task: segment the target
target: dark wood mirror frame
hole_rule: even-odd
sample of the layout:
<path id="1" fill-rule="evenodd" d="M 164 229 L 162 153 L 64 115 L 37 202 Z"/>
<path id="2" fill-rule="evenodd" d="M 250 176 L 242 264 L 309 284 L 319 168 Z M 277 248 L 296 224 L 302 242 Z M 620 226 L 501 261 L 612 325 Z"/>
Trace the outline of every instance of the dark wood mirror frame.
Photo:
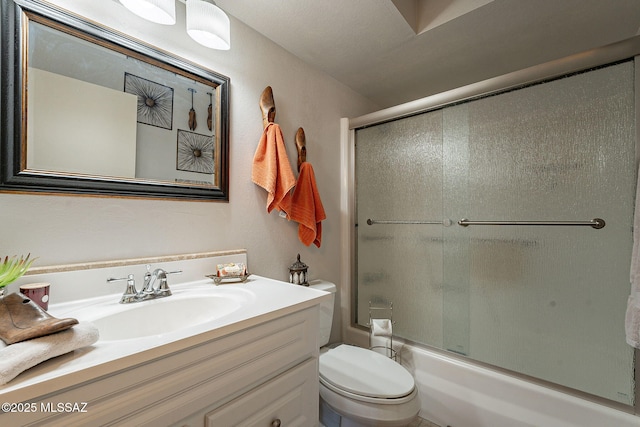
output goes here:
<path id="1" fill-rule="evenodd" d="M 229 201 L 229 78 L 177 57 L 122 34 L 36 0 L 1 0 L 0 23 L 2 56 L 0 62 L 0 192 L 11 192 L 45 194 L 63 194 L 212 201 Z M 76 35 L 82 35 L 93 42 L 118 51 L 165 69 L 210 83 L 215 88 L 219 112 L 217 133 L 215 185 L 204 185 L 140 179 L 107 177 L 32 170 L 26 169 L 26 79 L 28 31 L 29 23 L 31 19 L 51 23 Z"/>

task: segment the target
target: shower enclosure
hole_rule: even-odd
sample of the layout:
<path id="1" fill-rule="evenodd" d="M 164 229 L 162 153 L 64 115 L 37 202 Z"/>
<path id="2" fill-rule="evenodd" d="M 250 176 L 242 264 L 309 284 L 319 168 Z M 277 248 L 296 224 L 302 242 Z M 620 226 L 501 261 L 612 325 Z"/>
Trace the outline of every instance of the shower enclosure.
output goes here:
<path id="1" fill-rule="evenodd" d="M 465 101 L 451 103 L 423 113 L 359 128 L 355 132 L 356 275 L 356 324 L 367 326 L 369 303 L 394 302 L 394 335 L 409 341 L 449 351 L 489 365 L 627 405 L 634 405 L 634 350 L 625 343 L 624 320 L 629 281 L 636 175 L 636 117 L 634 95 L 634 60 L 630 60 Z"/>

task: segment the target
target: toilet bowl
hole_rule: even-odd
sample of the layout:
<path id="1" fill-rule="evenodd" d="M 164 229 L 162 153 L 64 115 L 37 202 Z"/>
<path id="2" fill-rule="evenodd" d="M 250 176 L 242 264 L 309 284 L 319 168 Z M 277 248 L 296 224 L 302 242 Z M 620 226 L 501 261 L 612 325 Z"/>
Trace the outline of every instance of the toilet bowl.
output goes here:
<path id="1" fill-rule="evenodd" d="M 407 426 L 416 418 L 420 409 L 420 403 L 414 379 L 406 369 L 392 359 L 371 350 L 344 344 L 332 348 L 322 348 L 319 359 L 320 395 L 320 423 L 327 427 L 363 427 L 367 426 L 396 427 Z M 320 307 L 320 346 L 328 344 L 332 321 L 334 299 Z M 336 288 L 334 284 L 322 281 L 312 281 L 309 286 L 336 294 Z"/>
<path id="2" fill-rule="evenodd" d="M 414 380 L 408 371 L 392 360 L 374 351 L 343 344 L 320 354 L 320 377 L 321 421 L 325 426 L 330 427 L 337 414 L 341 419 L 340 427 L 372 426 L 398 427 L 407 425 L 417 417 L 420 407 Z"/>

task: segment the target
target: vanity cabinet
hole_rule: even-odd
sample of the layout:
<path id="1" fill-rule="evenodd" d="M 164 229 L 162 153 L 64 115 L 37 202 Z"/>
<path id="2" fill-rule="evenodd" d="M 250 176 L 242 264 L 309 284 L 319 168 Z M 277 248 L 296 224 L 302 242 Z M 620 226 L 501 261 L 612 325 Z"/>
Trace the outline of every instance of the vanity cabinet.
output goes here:
<path id="1" fill-rule="evenodd" d="M 318 424 L 318 305 L 313 306 L 282 315 L 274 312 L 259 321 L 252 319 L 234 324 L 215 338 L 204 334 L 181 340 L 182 349 L 160 357 L 154 355 L 155 349 L 149 349 L 136 357 L 145 357 L 146 361 L 124 367 L 117 372 L 84 381 L 53 394 L 42 396 L 32 402 L 39 408 L 60 402 L 87 402 L 83 413 L 41 412 L 0 415 L 0 425 L 85 426 L 89 425 L 166 426 L 189 426 L 193 427 L 242 425 L 251 426 L 312 426 Z"/>

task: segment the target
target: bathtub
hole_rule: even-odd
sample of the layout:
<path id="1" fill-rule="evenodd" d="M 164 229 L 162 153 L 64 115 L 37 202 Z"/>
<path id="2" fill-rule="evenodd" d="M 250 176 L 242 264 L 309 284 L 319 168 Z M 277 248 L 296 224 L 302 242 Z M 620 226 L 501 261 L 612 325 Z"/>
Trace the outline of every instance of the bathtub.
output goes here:
<path id="1" fill-rule="evenodd" d="M 636 427 L 640 426 L 640 417 L 612 408 L 479 366 L 433 351 L 403 343 L 398 343 L 400 362 L 414 374 L 421 401 L 421 409 L 420 416 L 444 427 Z"/>

